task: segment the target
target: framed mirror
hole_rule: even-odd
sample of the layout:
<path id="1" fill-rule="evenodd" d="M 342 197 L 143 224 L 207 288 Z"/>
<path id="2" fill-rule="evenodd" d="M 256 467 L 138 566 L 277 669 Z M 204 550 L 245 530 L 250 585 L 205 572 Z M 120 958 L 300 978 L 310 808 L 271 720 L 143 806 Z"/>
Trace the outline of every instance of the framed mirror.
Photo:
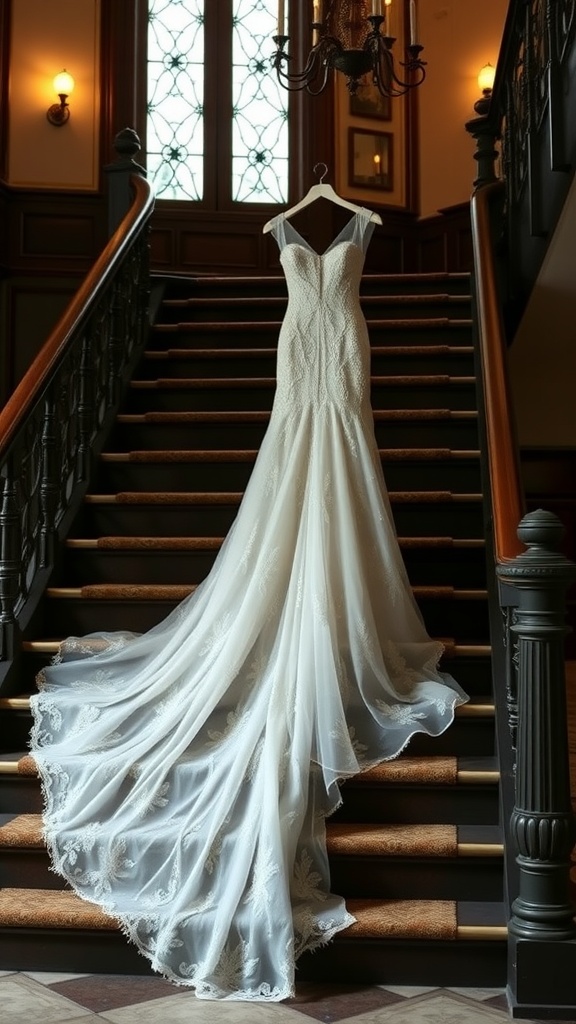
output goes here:
<path id="1" fill-rule="evenodd" d="M 392 191 L 393 187 L 393 168 L 392 153 L 393 137 L 392 133 L 354 127 L 350 127 L 348 134 L 349 162 L 349 185 Z"/>

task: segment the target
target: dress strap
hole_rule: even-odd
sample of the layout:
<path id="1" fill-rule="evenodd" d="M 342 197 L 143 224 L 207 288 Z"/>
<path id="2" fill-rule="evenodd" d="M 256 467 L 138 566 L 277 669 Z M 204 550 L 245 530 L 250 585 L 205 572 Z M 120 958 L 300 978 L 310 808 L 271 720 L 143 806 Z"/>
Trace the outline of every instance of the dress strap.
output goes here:
<path id="1" fill-rule="evenodd" d="M 282 214 L 273 219 L 270 231 L 276 241 L 281 252 L 286 244 L 286 228 L 285 230 L 286 220 Z"/>
<path id="2" fill-rule="evenodd" d="M 372 211 L 362 207 L 354 218 L 352 223 L 353 229 L 352 242 L 365 253 L 366 252 L 376 224 L 371 220 L 372 216 Z"/>

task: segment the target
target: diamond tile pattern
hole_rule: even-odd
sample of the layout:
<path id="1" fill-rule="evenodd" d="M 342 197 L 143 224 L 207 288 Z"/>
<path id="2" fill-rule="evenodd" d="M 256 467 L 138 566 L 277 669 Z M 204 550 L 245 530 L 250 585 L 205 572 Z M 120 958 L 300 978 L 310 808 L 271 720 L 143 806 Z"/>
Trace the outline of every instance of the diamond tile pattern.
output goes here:
<path id="1" fill-rule="evenodd" d="M 157 976 L 63 975 L 47 972 L 13 973 L 0 971 L 0 1004 L 5 1024 L 94 1024 L 101 1021 L 111 1024 L 268 1024 L 311 1024 L 314 1020 L 328 1024 L 499 1024 L 509 1020 L 504 993 L 493 989 L 449 989 L 396 986 L 347 986 L 301 983 L 294 999 L 280 1004 L 235 1002 L 209 1002 L 198 1000 L 190 990 L 177 987 Z"/>

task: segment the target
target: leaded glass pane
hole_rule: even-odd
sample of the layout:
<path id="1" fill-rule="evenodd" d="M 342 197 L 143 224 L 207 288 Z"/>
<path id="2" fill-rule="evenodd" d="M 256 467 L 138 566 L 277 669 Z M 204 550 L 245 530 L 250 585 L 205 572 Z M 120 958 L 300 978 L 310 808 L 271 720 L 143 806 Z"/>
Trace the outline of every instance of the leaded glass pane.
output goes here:
<path id="1" fill-rule="evenodd" d="M 272 39 L 277 30 L 276 20 L 277 4 L 274 0 L 233 0 L 233 74 L 232 181 L 232 198 L 238 202 L 282 203 L 288 200 L 288 123 L 287 94 L 278 84 L 271 65 L 270 56 L 274 46 Z"/>
<path id="2" fill-rule="evenodd" d="M 204 127 L 203 122 L 204 78 L 204 0 L 149 0 L 147 152 L 148 171 L 158 197 L 165 199 L 201 200 L 203 196 Z"/>

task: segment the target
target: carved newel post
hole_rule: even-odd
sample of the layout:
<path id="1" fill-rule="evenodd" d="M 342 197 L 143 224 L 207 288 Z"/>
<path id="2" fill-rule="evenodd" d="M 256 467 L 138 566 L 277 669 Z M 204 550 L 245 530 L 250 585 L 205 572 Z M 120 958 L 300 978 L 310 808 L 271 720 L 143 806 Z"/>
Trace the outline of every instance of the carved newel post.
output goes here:
<path id="1" fill-rule="evenodd" d="M 574 817 L 571 811 L 564 661 L 565 615 L 565 593 L 576 574 L 576 566 L 558 551 L 563 532 L 562 523 L 551 513 L 539 510 L 524 516 L 518 529 L 518 537 L 529 549 L 497 570 L 499 578 L 517 591 L 518 604 L 511 629 L 518 644 L 518 727 L 515 807 L 511 818 L 511 832 L 517 844 L 519 872 L 519 893 L 513 904 L 509 929 L 512 934 L 523 939 L 564 940 L 576 937 L 574 910 L 569 897 L 570 856 L 576 835 Z"/>
<path id="2" fill-rule="evenodd" d="M 466 130 L 474 139 L 476 143 L 476 151 L 473 156 L 477 163 L 477 175 L 473 183 L 475 189 L 496 181 L 495 162 L 499 154 L 495 147 L 498 136 L 497 132 L 491 119 L 486 116 L 480 116 L 465 123 Z"/>
<path id="3" fill-rule="evenodd" d="M 138 164 L 134 158 L 141 148 L 140 140 L 136 132 L 130 128 L 125 128 L 116 135 L 113 145 L 118 156 L 117 160 L 105 167 L 109 184 L 108 207 L 108 226 L 109 232 L 111 236 L 130 208 L 132 201 L 130 179 L 133 174 L 139 174 L 146 177 L 146 169 Z"/>

